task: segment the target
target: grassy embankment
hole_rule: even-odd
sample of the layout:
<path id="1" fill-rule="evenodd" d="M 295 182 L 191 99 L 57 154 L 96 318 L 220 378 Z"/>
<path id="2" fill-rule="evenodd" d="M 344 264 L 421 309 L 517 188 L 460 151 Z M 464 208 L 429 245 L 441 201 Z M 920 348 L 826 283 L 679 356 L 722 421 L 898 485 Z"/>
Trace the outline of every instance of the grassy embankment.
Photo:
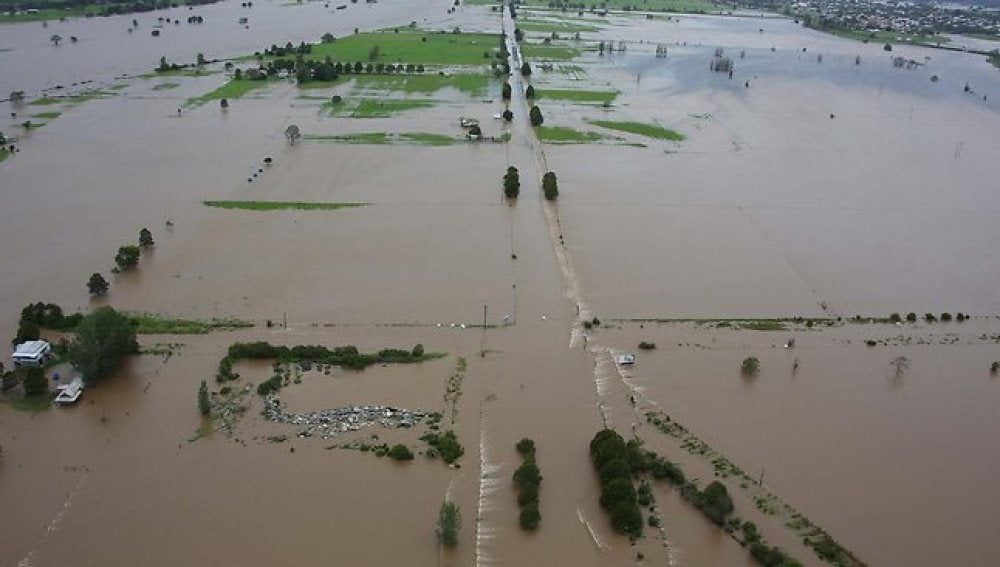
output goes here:
<path id="1" fill-rule="evenodd" d="M 227 209 L 261 211 L 290 210 L 335 210 L 343 208 L 349 208 L 366 206 L 368 203 L 348 203 L 314 202 L 276 201 L 250 201 L 228 200 L 209 200 L 202 203 L 210 207 Z"/>
<path id="2" fill-rule="evenodd" d="M 215 90 L 200 96 L 192 98 L 187 101 L 187 105 L 198 105 L 212 100 L 231 99 L 236 99 L 241 97 L 251 91 L 268 86 L 268 81 L 254 81 L 243 79 L 238 80 L 233 79 Z"/>
<path id="3" fill-rule="evenodd" d="M 379 132 L 369 132 L 338 135 L 308 135 L 303 138 L 310 141 L 334 143 L 380 145 L 400 144 L 434 146 L 444 146 L 459 143 L 461 139 L 441 134 L 417 132 L 392 134 Z"/>
<path id="4" fill-rule="evenodd" d="M 568 127 L 554 126 L 540 126 L 534 129 L 537 135 L 540 140 L 547 143 L 562 144 L 571 144 L 597 142 L 608 138 L 609 137 L 592 131 L 580 131 Z"/>
<path id="5" fill-rule="evenodd" d="M 883 44 L 885 43 L 896 44 L 905 44 L 934 46 L 949 43 L 950 39 L 944 36 L 936 35 L 912 34 L 907 34 L 899 32 L 886 31 L 868 32 L 870 31 L 836 30 L 831 29 L 827 30 L 819 30 L 846 39 Z"/>
<path id="6" fill-rule="evenodd" d="M 49 120 L 55 119 L 61 115 L 61 112 L 55 111 L 48 111 L 46 112 L 42 112 L 30 115 L 34 118 Z"/>
<path id="7" fill-rule="evenodd" d="M 110 98 L 116 95 L 113 93 L 96 89 L 94 90 L 85 91 L 75 95 L 56 97 L 44 96 L 34 100 L 28 103 L 35 106 L 47 106 L 59 104 L 76 105 L 92 100 Z"/>
<path id="8" fill-rule="evenodd" d="M 685 139 L 684 135 L 672 130 L 653 124 L 649 124 L 637 122 L 625 121 L 595 120 L 586 120 L 590 124 L 604 128 L 643 136 L 651 138 L 673 141 L 681 141 Z"/>
<path id="9" fill-rule="evenodd" d="M 235 329 L 253 327 L 253 323 L 246 321 L 235 319 L 192 320 L 169 317 L 157 314 L 138 312 L 126 312 L 125 315 L 134 327 L 137 334 L 205 334 L 215 331 L 233 330 Z"/>

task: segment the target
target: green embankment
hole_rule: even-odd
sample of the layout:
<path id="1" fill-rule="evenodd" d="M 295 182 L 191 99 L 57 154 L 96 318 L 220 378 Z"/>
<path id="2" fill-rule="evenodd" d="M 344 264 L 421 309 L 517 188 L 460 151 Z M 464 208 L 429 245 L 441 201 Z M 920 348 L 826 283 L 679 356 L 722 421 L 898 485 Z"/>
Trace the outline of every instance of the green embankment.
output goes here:
<path id="1" fill-rule="evenodd" d="M 579 56 L 583 51 L 579 48 L 555 45 L 522 43 L 520 48 L 523 57 L 540 60 L 555 61 L 566 61 L 574 59 Z"/>
<path id="2" fill-rule="evenodd" d="M 305 136 L 304 140 L 311 141 L 334 143 L 380 145 L 401 144 L 435 146 L 442 146 L 455 144 L 463 140 L 446 135 L 421 132 L 392 134 L 376 132 L 337 135 L 319 135 Z"/>
<path id="3" fill-rule="evenodd" d="M 583 103 L 587 103 L 610 104 L 618 96 L 618 92 L 606 91 L 575 90 L 561 89 L 536 89 L 536 97 L 540 99 L 559 100 Z"/>
<path id="4" fill-rule="evenodd" d="M 638 122 L 624 121 L 596 120 L 587 120 L 587 122 L 593 125 L 613 130 L 640 135 L 652 138 L 673 141 L 681 141 L 685 139 L 684 135 L 672 130 L 653 124 L 647 124 Z"/>
<path id="5" fill-rule="evenodd" d="M 255 81 L 244 79 L 233 79 L 215 90 L 200 96 L 192 98 L 186 102 L 190 105 L 195 105 L 204 103 L 212 100 L 231 99 L 237 99 L 251 91 L 268 86 L 268 81 Z"/>
<path id="6" fill-rule="evenodd" d="M 608 137 L 598 133 L 589 131 L 580 131 L 568 127 L 552 126 L 540 126 L 534 129 L 540 140 L 544 142 L 560 144 L 570 144 L 595 142 Z"/>
<path id="7" fill-rule="evenodd" d="M 395 114 L 411 110 L 432 107 L 437 101 L 420 99 L 371 99 L 367 98 L 349 102 L 342 102 L 338 103 L 328 102 L 324 106 L 328 108 L 331 116 L 348 116 L 352 118 L 380 118 L 389 117 Z"/>
<path id="8" fill-rule="evenodd" d="M 36 118 L 50 120 L 60 117 L 61 113 L 57 111 L 46 111 L 48 112 L 43 112 L 32 114 L 32 118 Z"/>
<path id="9" fill-rule="evenodd" d="M 236 319 L 189 320 L 169 317 L 156 314 L 137 312 L 125 312 L 126 317 L 135 328 L 137 334 L 206 334 L 213 331 L 224 330 L 232 330 L 242 328 L 252 327 L 253 323 Z"/>
<path id="10" fill-rule="evenodd" d="M 263 211 L 288 210 L 334 210 L 343 208 L 362 207 L 368 203 L 349 203 L 315 202 L 275 201 L 250 201 L 228 200 L 216 200 L 214 201 L 203 201 L 204 205 L 217 208 L 242 210 Z"/>

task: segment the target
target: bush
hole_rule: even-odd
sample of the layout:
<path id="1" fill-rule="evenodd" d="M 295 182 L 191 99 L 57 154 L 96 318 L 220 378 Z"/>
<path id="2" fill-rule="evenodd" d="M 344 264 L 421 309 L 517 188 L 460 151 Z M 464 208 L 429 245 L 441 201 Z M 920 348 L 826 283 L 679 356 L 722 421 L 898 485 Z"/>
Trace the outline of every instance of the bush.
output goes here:
<path id="1" fill-rule="evenodd" d="M 521 74 L 526 77 L 530 76 L 532 74 L 532 70 L 530 65 L 529 63 L 525 61 L 522 65 L 520 69 Z"/>
<path id="2" fill-rule="evenodd" d="M 425 350 L 423 344 L 417 343 L 413 348 L 410 353 L 413 358 L 423 358 Z"/>
<path id="3" fill-rule="evenodd" d="M 537 503 L 539 499 L 539 485 L 535 484 L 529 484 L 520 488 L 517 499 L 518 505 L 522 507 L 532 503 Z"/>
<path id="4" fill-rule="evenodd" d="M 519 524 L 522 529 L 529 531 L 537 529 L 541 518 L 537 501 L 528 504 L 523 507 L 522 508 L 519 515 Z"/>
<path id="5" fill-rule="evenodd" d="M 615 478 L 609 481 L 602 483 L 602 493 L 600 499 L 601 506 L 607 510 L 610 510 L 620 503 L 636 505 L 636 493 L 630 478 L 628 476 Z"/>
<path id="6" fill-rule="evenodd" d="M 508 109 L 506 109 L 502 114 L 503 119 L 507 122 L 511 122 L 513 118 L 513 112 Z"/>
<path id="7" fill-rule="evenodd" d="M 902 319 L 898 313 L 892 313 L 889 317 L 889 321 L 893 323 L 897 323 L 901 322 Z"/>
<path id="8" fill-rule="evenodd" d="M 90 294 L 96 296 L 100 296 L 106 294 L 109 288 L 109 284 L 100 273 L 93 273 L 87 283 L 87 287 Z"/>
<path id="9" fill-rule="evenodd" d="M 917 317 L 915 313 L 911 312 L 906 315 L 906 321 L 911 323 L 916 321 Z"/>
<path id="10" fill-rule="evenodd" d="M 114 258 L 115 263 L 121 271 L 125 271 L 135 267 L 138 263 L 141 253 L 140 247 L 133 245 L 127 245 L 119 248 L 118 252 Z"/>
<path id="11" fill-rule="evenodd" d="M 512 95 L 512 87 L 508 82 L 504 82 L 502 86 L 502 92 L 501 92 L 503 100 L 510 100 Z"/>
<path id="12" fill-rule="evenodd" d="M 745 375 L 755 375 L 759 372 L 760 366 L 759 360 L 755 357 L 748 357 L 743 360 L 741 367 L 741 372 Z"/>
<path id="13" fill-rule="evenodd" d="M 934 323 L 937 319 L 935 315 L 931 313 L 925 313 L 924 320 L 930 323 Z"/>
<path id="14" fill-rule="evenodd" d="M 734 509 L 732 501 L 725 486 L 718 481 L 714 481 L 695 497 L 695 505 L 711 520 L 719 526 L 724 525 L 726 516 L 732 513 Z"/>
<path id="15" fill-rule="evenodd" d="M 29 341 L 38 340 L 40 337 L 40 328 L 38 324 L 32 321 L 27 321 L 22 319 L 19 324 L 17 332 L 12 342 L 15 344 L 20 344 Z"/>
<path id="16" fill-rule="evenodd" d="M 441 457 L 446 463 L 451 464 L 464 454 L 464 450 L 458 441 L 455 432 L 450 430 L 442 434 L 432 433 L 425 434 L 421 439 L 427 442 Z"/>
<path id="17" fill-rule="evenodd" d="M 48 383 L 44 372 L 42 368 L 34 367 L 30 367 L 23 370 L 23 375 L 22 382 L 26 396 L 41 396 L 48 394 Z"/>
<path id="18" fill-rule="evenodd" d="M 283 380 L 281 375 L 276 374 L 266 381 L 259 384 L 256 390 L 259 395 L 264 396 L 280 391 L 283 384 Z"/>
<path id="19" fill-rule="evenodd" d="M 513 166 L 509 166 L 505 174 L 502 179 L 503 183 L 504 196 L 512 199 L 518 197 L 520 185 L 519 178 L 519 173 L 517 168 Z"/>
<path id="20" fill-rule="evenodd" d="M 461 515 L 458 506 L 452 502 L 444 501 L 439 509 L 438 528 L 437 533 L 442 544 L 448 547 L 454 547 L 458 541 L 458 532 L 461 522 Z"/>
<path id="21" fill-rule="evenodd" d="M 530 99 L 534 99 L 536 96 L 536 92 L 533 86 L 529 85 L 526 89 L 525 94 L 526 98 Z"/>
<path id="22" fill-rule="evenodd" d="M 140 230 L 139 237 L 139 244 L 141 248 L 148 248 L 154 246 L 154 241 L 150 231 L 145 227 Z M 228 107 L 228 102 L 226 99 L 222 99 L 223 107 Z"/>
<path id="23" fill-rule="evenodd" d="M 945 312 L 940 315 L 940 318 L 942 322 L 950 322 L 952 319 L 952 315 L 949 313 Z"/>
<path id="24" fill-rule="evenodd" d="M 408 460 L 412 460 L 414 456 L 411 450 L 406 445 L 400 444 L 396 444 L 388 450 L 388 456 L 394 460 L 401 461 Z"/>
<path id="25" fill-rule="evenodd" d="M 655 343 L 651 342 L 641 341 L 637 347 L 641 350 L 653 350 L 657 348 Z"/>
<path id="26" fill-rule="evenodd" d="M 680 486 L 684 484 L 686 480 L 682 470 L 674 464 L 664 459 L 656 459 L 651 467 L 651 472 L 654 478 L 666 480 L 675 486 Z"/>
<path id="27" fill-rule="evenodd" d="M 631 470 L 628 463 L 625 459 L 619 458 L 608 461 L 599 470 L 600 479 L 602 483 L 607 483 L 618 478 L 628 478 L 631 474 Z"/>

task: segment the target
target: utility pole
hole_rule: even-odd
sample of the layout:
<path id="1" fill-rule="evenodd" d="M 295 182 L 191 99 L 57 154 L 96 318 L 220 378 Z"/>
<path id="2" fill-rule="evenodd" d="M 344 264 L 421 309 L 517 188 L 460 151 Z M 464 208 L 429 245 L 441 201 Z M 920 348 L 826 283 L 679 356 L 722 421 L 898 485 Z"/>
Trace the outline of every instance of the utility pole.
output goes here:
<path id="1" fill-rule="evenodd" d="M 485 303 L 484 305 L 483 328 L 485 330 L 487 326 L 487 311 L 488 307 Z"/>

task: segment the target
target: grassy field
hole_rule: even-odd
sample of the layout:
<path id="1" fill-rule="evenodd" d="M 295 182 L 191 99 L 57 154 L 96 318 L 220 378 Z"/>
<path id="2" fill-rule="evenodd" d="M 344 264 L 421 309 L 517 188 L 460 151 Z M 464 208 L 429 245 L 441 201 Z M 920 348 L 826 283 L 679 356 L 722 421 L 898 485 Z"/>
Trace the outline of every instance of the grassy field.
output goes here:
<path id="1" fill-rule="evenodd" d="M 684 135 L 672 130 L 653 124 L 648 124 L 636 122 L 624 121 L 594 120 L 588 120 L 587 122 L 593 125 L 613 130 L 640 135 L 652 138 L 673 141 L 680 141 L 684 139 Z"/>
<path id="2" fill-rule="evenodd" d="M 30 102 L 31 105 L 42 106 L 48 105 L 65 104 L 72 105 L 81 104 L 90 100 L 110 98 L 114 96 L 114 93 L 98 90 L 93 90 L 89 91 L 85 91 L 80 94 L 62 97 L 54 97 L 44 96 Z"/>
<path id="3" fill-rule="evenodd" d="M 152 87 L 154 91 L 168 90 L 176 88 L 180 86 L 180 83 L 167 82 L 163 82 L 165 83 L 160 83 Z"/>
<path id="4" fill-rule="evenodd" d="M 354 75 L 354 88 L 360 90 L 396 91 L 408 93 L 432 93 L 445 88 L 453 88 L 471 96 L 478 97 L 483 96 L 488 92 L 491 81 L 491 77 L 485 74 L 459 73 L 460 74 L 441 75 L 435 74 L 401 75 Z"/>
<path id="5" fill-rule="evenodd" d="M 50 120 L 60 117 L 61 113 L 57 111 L 47 111 L 38 113 L 32 115 L 32 118 L 36 118 Z"/>
<path id="6" fill-rule="evenodd" d="M 399 144 L 434 146 L 442 146 L 451 145 L 463 141 L 458 138 L 440 134 L 428 133 L 408 133 L 392 134 L 380 132 L 373 132 L 369 133 L 360 133 L 337 135 L 319 135 L 305 136 L 304 139 L 313 141 L 350 144 L 382 145 Z"/>
<path id="7" fill-rule="evenodd" d="M 161 77 L 204 77 L 214 75 L 219 73 L 219 71 L 209 71 L 197 68 L 185 68 L 183 69 L 176 69 L 164 71 L 156 71 L 140 75 L 139 78 L 144 79 L 151 79 Z"/>
<path id="8" fill-rule="evenodd" d="M 367 205 L 367 203 L 347 203 L 313 202 L 275 201 L 248 201 L 223 200 L 219 201 L 204 201 L 203 204 L 210 207 L 241 210 L 264 211 L 287 210 L 334 210 L 344 208 L 361 207 Z"/>
<path id="9" fill-rule="evenodd" d="M 574 90 L 561 89 L 535 89 L 537 99 L 559 100 L 582 103 L 596 103 L 600 104 L 611 103 L 617 96 L 618 92 L 604 91 Z"/>
<path id="10" fill-rule="evenodd" d="M 42 395 L 24 396 L 15 400 L 12 404 L 14 408 L 20 411 L 26 411 L 35 413 L 47 410 L 51 405 L 52 399 L 50 395 L 46 394 L 40 394 Z"/>
<path id="11" fill-rule="evenodd" d="M 215 90 L 200 96 L 187 100 L 188 105 L 197 104 L 201 104 L 211 100 L 230 99 L 236 99 L 241 97 L 251 91 L 267 86 L 270 83 L 266 81 L 255 81 L 243 79 L 233 79 Z"/>
<path id="12" fill-rule="evenodd" d="M 602 9 L 623 11 L 627 9 L 633 11 L 646 11 L 692 13 L 703 13 L 718 12 L 721 8 L 703 0 L 604 0 L 598 4 Z M 526 0 L 524 4 L 530 6 L 549 6 L 552 0 Z M 565 2 L 570 5 L 575 2 Z"/>
<path id="13" fill-rule="evenodd" d="M 454 34 L 413 30 L 401 27 L 398 34 L 391 31 L 361 33 L 337 39 L 335 42 L 314 44 L 311 53 L 305 57 L 315 60 L 323 60 L 327 56 L 336 61 L 428 64 L 435 65 L 488 65 L 493 52 L 500 47 L 500 36 L 495 34 L 464 33 Z M 372 59 L 372 49 L 378 46 L 378 55 Z"/>
<path id="14" fill-rule="evenodd" d="M 327 103 L 323 105 L 330 109 L 330 116 L 348 116 L 352 118 L 385 118 L 401 112 L 415 109 L 431 107 L 437 102 L 433 100 L 417 99 L 373 99 L 367 98 L 358 100 L 353 105 L 351 102 Z"/>
<path id="15" fill-rule="evenodd" d="M 8 149 L 4 148 L 0 148 L 0 162 L 4 161 L 9 155 Z"/>
<path id="16" fill-rule="evenodd" d="M 598 133 L 589 131 L 580 131 L 568 127 L 552 126 L 540 126 L 535 129 L 536 133 L 541 141 L 549 143 L 562 144 L 571 144 L 597 142 L 608 137 Z"/>
<path id="17" fill-rule="evenodd" d="M 555 61 L 566 61 L 574 59 L 582 53 L 582 50 L 578 48 L 552 45 L 537 44 L 523 43 L 522 41 L 521 48 L 522 57 L 542 60 Z"/>
<path id="18" fill-rule="evenodd" d="M 178 319 L 155 314 L 136 312 L 125 312 L 126 317 L 135 328 L 137 334 L 206 334 L 213 331 L 253 327 L 253 323 L 235 319 L 215 319 L 207 321 Z"/>

